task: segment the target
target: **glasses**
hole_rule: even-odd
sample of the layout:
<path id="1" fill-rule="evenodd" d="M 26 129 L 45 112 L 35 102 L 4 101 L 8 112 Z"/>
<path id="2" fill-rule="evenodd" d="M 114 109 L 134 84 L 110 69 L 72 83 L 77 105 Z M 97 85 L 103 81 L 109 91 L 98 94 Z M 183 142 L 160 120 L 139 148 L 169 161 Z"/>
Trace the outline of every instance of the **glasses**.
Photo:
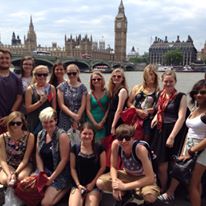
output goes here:
<path id="1" fill-rule="evenodd" d="M 47 77 L 48 75 L 48 73 L 36 73 L 35 76 L 40 77 Z"/>
<path id="2" fill-rule="evenodd" d="M 77 72 L 68 72 L 67 75 L 70 76 L 72 75 L 75 76 L 77 75 Z"/>
<path id="3" fill-rule="evenodd" d="M 15 126 L 13 125 L 20 126 L 22 125 L 22 122 L 20 121 L 12 121 L 8 124 L 11 126 Z"/>
<path id="4" fill-rule="evenodd" d="M 198 90 L 194 90 L 190 92 L 191 97 L 192 96 L 200 94 L 201 95 L 206 95 L 206 90 L 202 90 L 196 91 Z"/>
<path id="5" fill-rule="evenodd" d="M 119 141 L 123 141 L 124 138 L 126 141 L 130 141 L 131 140 L 131 136 L 121 136 L 117 137 L 118 142 Z"/>
<path id="6" fill-rule="evenodd" d="M 118 78 L 119 79 L 123 77 L 120 75 L 113 75 L 112 78 Z"/>
<path id="7" fill-rule="evenodd" d="M 95 82 L 97 81 L 98 81 L 98 82 L 102 80 L 101 78 L 95 78 L 91 80 Z"/>

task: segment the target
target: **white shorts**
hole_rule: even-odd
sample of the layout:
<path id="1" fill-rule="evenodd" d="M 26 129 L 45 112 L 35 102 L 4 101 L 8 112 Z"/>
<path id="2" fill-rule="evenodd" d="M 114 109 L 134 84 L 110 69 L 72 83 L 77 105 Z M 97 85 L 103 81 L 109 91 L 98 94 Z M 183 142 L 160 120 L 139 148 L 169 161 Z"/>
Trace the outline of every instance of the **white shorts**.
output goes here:
<path id="1" fill-rule="evenodd" d="M 196 162 L 206 167 L 206 149 L 204 149 L 198 157 Z"/>

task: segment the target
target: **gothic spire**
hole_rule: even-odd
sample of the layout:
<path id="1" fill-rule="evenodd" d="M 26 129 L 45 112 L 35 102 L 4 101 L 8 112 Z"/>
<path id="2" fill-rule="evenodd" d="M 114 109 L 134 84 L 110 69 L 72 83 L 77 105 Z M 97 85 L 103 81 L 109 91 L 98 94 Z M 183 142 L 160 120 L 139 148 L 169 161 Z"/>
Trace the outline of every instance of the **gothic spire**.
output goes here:
<path id="1" fill-rule="evenodd" d="M 119 8 L 118 12 L 117 17 L 122 18 L 120 17 L 125 17 L 124 7 L 123 2 L 122 0 L 121 1 L 119 7 Z"/>
<path id="2" fill-rule="evenodd" d="M 33 21 L 32 20 L 32 16 L 30 16 L 30 23 L 29 28 L 30 30 L 34 30 Z"/>

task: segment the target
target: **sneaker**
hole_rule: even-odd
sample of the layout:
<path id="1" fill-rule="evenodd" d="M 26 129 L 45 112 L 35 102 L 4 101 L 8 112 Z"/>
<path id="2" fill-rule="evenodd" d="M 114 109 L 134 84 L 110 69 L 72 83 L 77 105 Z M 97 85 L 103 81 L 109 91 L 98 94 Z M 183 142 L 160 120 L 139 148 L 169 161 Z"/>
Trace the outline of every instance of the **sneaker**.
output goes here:
<path id="1" fill-rule="evenodd" d="M 129 191 L 131 192 L 126 193 L 124 200 L 125 200 L 122 205 L 123 206 L 137 206 L 142 205 L 144 204 L 144 200 L 141 196 L 137 195 L 134 191 Z"/>
<path id="2" fill-rule="evenodd" d="M 159 195 L 157 199 L 165 204 L 169 204 L 175 200 L 175 199 L 174 195 L 169 196 L 167 195 L 169 194 L 165 193 L 161 195 Z"/>

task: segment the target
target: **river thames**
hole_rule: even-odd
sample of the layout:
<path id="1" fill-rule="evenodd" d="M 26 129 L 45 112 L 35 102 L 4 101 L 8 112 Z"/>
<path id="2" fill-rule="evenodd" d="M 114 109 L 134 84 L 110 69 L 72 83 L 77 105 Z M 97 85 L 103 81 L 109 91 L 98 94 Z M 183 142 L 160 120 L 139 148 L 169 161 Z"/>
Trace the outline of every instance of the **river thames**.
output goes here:
<path id="1" fill-rule="evenodd" d="M 202 72 L 176 72 L 177 77 L 177 81 L 176 88 L 177 90 L 185 93 L 188 94 L 192 87 L 198 80 L 203 79 L 205 74 Z M 143 81 L 143 72 L 141 71 L 134 71 L 130 72 L 125 72 L 127 82 L 129 89 L 130 91 L 132 87 L 137 84 L 141 84 Z M 88 73 L 81 73 L 80 76 L 82 83 L 84 83 L 89 90 L 89 82 L 90 74 Z M 109 78 L 111 74 L 104 74 L 105 80 L 107 85 Z M 158 72 L 160 87 L 161 89 L 161 78 L 162 72 Z"/>

